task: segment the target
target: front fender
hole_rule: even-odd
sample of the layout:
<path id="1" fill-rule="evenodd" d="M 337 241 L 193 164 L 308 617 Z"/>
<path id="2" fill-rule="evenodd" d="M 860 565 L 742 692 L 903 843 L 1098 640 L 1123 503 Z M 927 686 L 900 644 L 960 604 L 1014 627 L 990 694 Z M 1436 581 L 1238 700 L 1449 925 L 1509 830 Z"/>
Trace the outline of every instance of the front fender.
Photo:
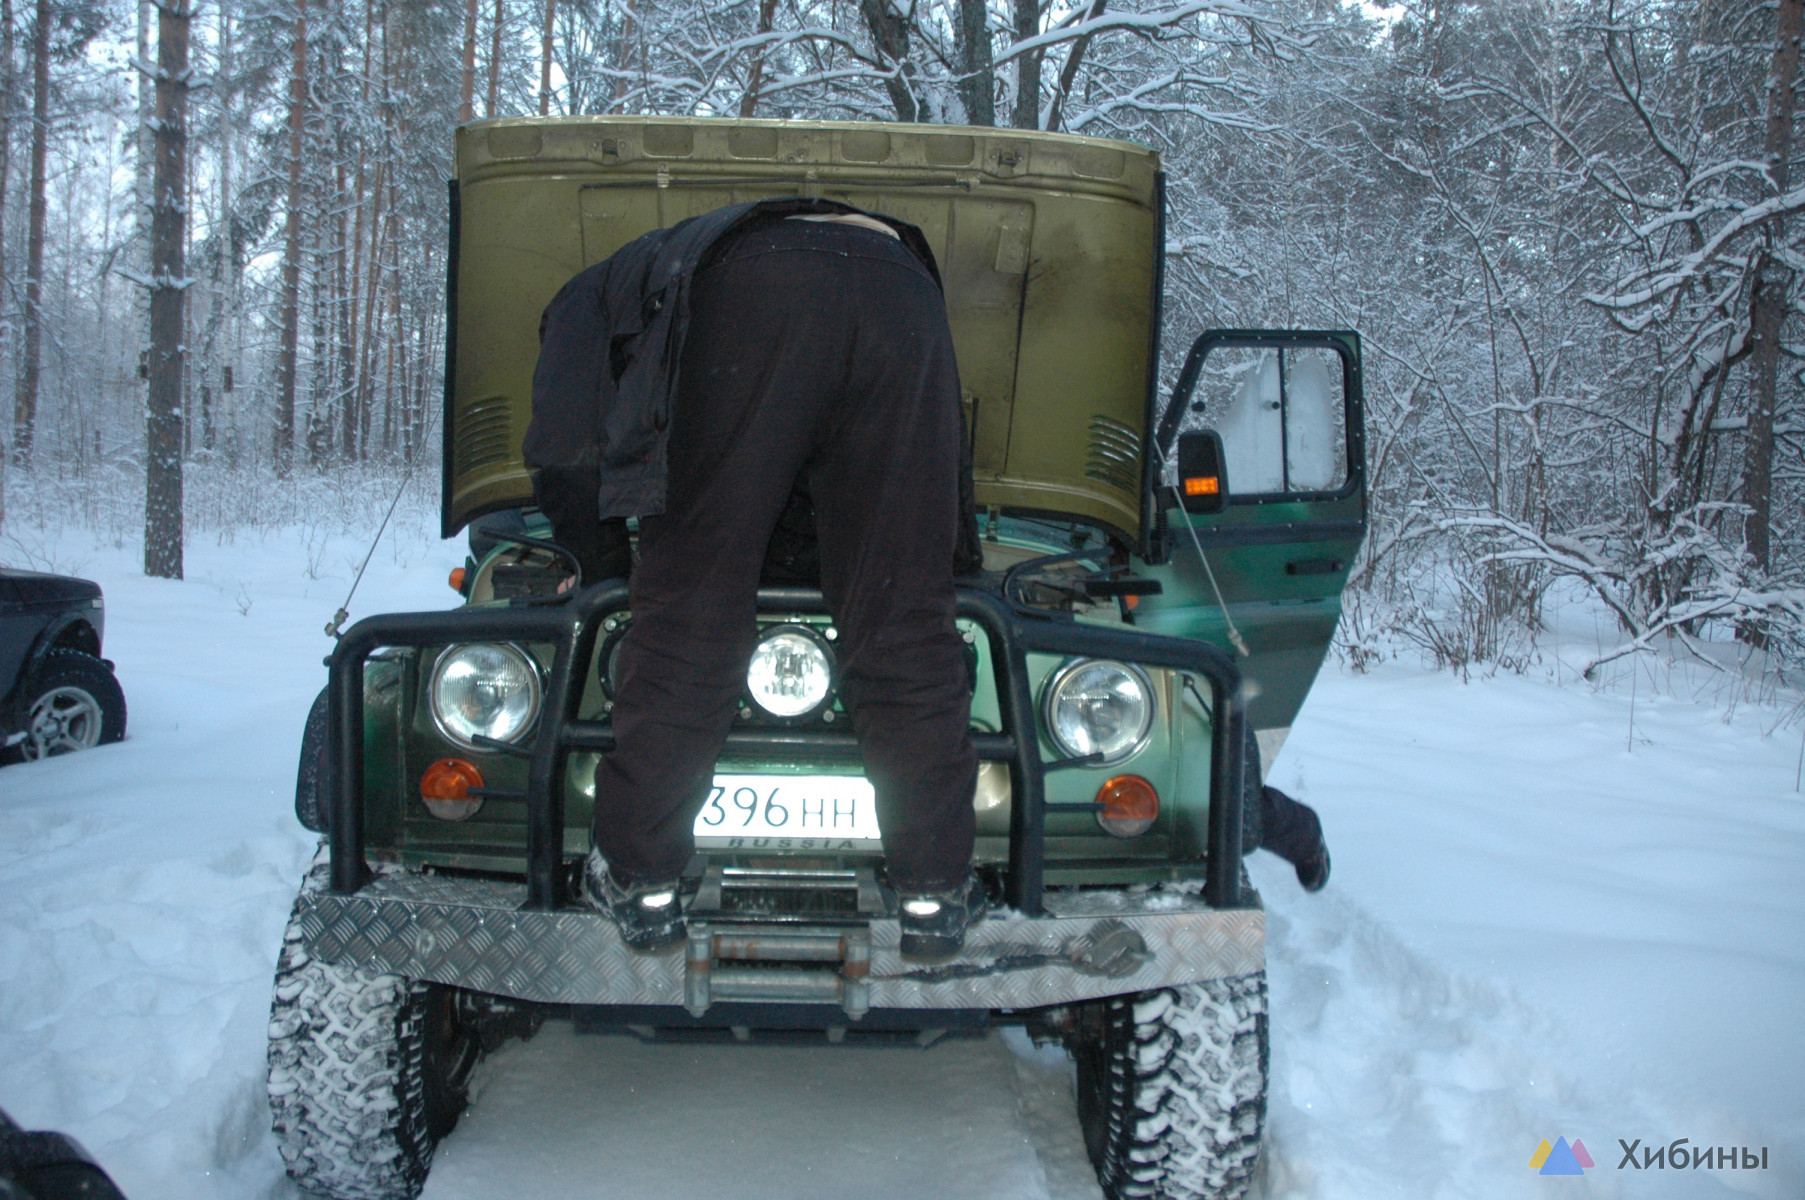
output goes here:
<path id="1" fill-rule="evenodd" d="M 33 693 L 45 659 L 54 648 L 67 647 L 100 658 L 101 634 L 85 613 L 65 611 L 56 614 L 37 633 L 21 664 L 11 690 L 0 704 L 0 729 L 15 730 L 23 728 L 25 702 Z M 113 664 L 102 659 L 110 671 Z M 99 618 L 101 610 L 95 610 L 95 617 Z"/>

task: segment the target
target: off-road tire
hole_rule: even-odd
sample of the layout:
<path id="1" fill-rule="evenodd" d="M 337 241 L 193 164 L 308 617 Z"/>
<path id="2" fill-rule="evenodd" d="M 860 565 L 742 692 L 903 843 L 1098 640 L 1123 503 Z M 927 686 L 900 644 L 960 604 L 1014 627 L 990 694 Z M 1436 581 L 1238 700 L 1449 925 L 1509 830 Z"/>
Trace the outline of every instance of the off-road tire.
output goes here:
<path id="1" fill-rule="evenodd" d="M 268 1086 L 274 1131 L 290 1176 L 305 1194 L 337 1200 L 413 1200 L 423 1187 L 436 1144 L 452 1129 L 466 1101 L 465 1082 L 481 1048 L 473 1036 L 459 1027 L 453 989 L 362 968 L 333 965 L 311 957 L 302 943 L 299 922 L 291 917 L 279 960 L 270 1023 Z"/>
<path id="2" fill-rule="evenodd" d="M 328 746 L 328 689 L 322 688 L 311 706 L 305 723 L 297 772 L 295 811 L 301 825 L 312 832 L 323 833 L 328 832 L 327 809 L 324 799 L 330 780 Z"/>
<path id="3" fill-rule="evenodd" d="M 1260 748 L 1256 732 L 1250 724 L 1244 724 L 1244 751 L 1241 794 L 1243 803 L 1242 852 L 1244 857 L 1260 847 L 1263 839 L 1263 820 L 1262 797 L 1263 774 Z"/>
<path id="4" fill-rule="evenodd" d="M 1105 1195 L 1111 1200 L 1241 1200 L 1257 1167 L 1265 1114 L 1269 1056 L 1266 981 L 1263 972 L 1104 1000 L 1081 1007 L 1072 1046 L 1077 1063 L 1078 1111 L 1086 1145 Z"/>
<path id="5" fill-rule="evenodd" d="M 100 659 L 81 651 L 58 647 L 47 652 L 37 671 L 24 707 L 28 724 L 40 703 L 58 691 L 69 697 L 79 697 L 82 708 L 98 714 L 98 723 L 86 718 L 85 724 L 93 726 L 87 745 L 102 745 L 123 740 L 126 723 L 126 705 L 122 690 L 109 666 Z M 20 758 L 31 760 L 40 756 L 33 739 L 29 738 L 16 749 Z M 68 752 L 68 748 L 51 748 L 49 756 Z"/>

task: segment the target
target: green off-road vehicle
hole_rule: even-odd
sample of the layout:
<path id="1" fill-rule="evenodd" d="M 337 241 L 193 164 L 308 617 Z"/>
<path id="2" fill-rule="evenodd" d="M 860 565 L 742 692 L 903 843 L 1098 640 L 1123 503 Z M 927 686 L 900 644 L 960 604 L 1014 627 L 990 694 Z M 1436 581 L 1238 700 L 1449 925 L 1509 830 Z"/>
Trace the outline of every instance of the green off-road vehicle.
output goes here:
<path id="1" fill-rule="evenodd" d="M 1240 863 L 1256 838 L 1261 745 L 1274 752 L 1324 659 L 1365 522 L 1359 345 L 1354 333 L 1209 332 L 1193 342 L 1170 394 L 1160 391 L 1163 192 L 1159 155 L 1129 143 L 1009 130 L 702 119 L 578 118 L 481 122 L 458 130 L 451 214 L 443 533 L 472 530 L 461 608 L 363 619 L 339 640 L 304 746 L 296 809 L 324 846 L 297 899 L 277 974 L 268 1074 L 275 1128 L 292 1177 L 308 1192 L 342 1199 L 414 1197 L 462 1104 L 468 1070 L 484 1051 L 551 1016 L 648 1033 L 924 1038 L 1015 1022 L 1074 1053 L 1082 1133 L 1108 1196 L 1240 1197 L 1258 1165 L 1268 1064 L 1263 912 Z M 978 756 L 976 864 L 995 905 L 949 964 L 904 962 L 870 785 L 832 689 L 835 631 L 817 590 L 790 585 L 760 590 L 761 661 L 796 686 L 751 682 L 695 829 L 699 850 L 684 879 L 688 942 L 658 954 L 637 954 L 576 897 L 599 754 L 609 748 L 613 650 L 632 618 L 624 586 L 555 590 L 571 569 L 536 511 L 522 458 L 540 311 L 565 281 L 645 231 L 745 199 L 796 195 L 835 198 L 919 225 L 937 256 L 958 353 L 986 572 L 959 592 Z"/>

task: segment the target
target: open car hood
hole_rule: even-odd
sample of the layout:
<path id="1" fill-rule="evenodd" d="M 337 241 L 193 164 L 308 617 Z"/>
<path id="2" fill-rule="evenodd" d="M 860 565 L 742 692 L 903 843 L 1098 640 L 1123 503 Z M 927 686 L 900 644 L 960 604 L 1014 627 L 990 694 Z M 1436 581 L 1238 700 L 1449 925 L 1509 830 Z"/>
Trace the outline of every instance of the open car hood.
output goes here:
<path id="1" fill-rule="evenodd" d="M 821 196 L 897 217 L 921 227 L 936 255 L 945 286 L 970 428 L 978 505 L 1079 516 L 1137 538 L 1141 528 L 1142 440 L 1154 371 L 1161 216 L 1158 154 L 1130 143 L 1023 131 L 923 125 L 626 117 L 480 121 L 457 129 L 442 512 L 445 537 L 487 512 L 532 503 L 532 489 L 519 452 L 529 418 L 540 312 L 568 278 L 651 229 L 730 204 L 769 197 Z"/>

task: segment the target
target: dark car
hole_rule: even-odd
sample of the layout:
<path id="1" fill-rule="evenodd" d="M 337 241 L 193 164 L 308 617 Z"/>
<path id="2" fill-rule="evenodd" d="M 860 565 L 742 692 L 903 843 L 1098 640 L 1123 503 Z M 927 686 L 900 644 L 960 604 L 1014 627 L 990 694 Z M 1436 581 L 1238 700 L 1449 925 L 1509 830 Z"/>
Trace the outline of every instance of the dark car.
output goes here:
<path id="1" fill-rule="evenodd" d="M 0 735 L 0 761 L 44 758 L 123 739 L 127 708 L 111 662 L 101 657 L 105 607 L 100 587 L 90 580 L 0 567 Z"/>
<path id="2" fill-rule="evenodd" d="M 0 1109 L 0 1200 L 125 1200 L 115 1183 L 74 1138 L 58 1132 L 23 1130 Z"/>

